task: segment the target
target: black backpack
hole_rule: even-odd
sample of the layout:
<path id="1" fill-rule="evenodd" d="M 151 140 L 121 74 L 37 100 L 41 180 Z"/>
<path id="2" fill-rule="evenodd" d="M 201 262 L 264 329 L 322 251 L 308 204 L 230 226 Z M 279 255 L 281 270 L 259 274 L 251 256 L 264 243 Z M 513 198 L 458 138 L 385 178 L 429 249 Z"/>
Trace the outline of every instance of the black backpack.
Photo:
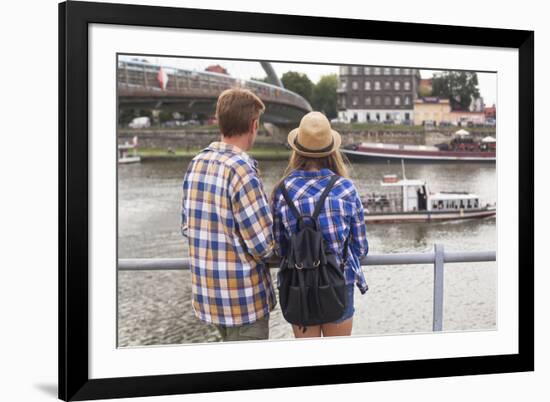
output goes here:
<path id="1" fill-rule="evenodd" d="M 327 245 L 319 226 L 318 218 L 327 196 L 339 176 L 334 175 L 321 195 L 312 215 L 301 215 L 289 195 L 283 181 L 281 185 L 282 193 L 290 209 L 297 220 L 297 232 L 291 235 L 287 255 L 282 259 L 278 275 L 280 304 L 284 318 L 290 323 L 304 327 L 332 322 L 341 318 L 345 311 L 347 302 L 345 286 L 344 268 L 346 261 L 348 238 L 344 246 L 344 257 L 341 264 L 337 264 L 336 256 Z"/>

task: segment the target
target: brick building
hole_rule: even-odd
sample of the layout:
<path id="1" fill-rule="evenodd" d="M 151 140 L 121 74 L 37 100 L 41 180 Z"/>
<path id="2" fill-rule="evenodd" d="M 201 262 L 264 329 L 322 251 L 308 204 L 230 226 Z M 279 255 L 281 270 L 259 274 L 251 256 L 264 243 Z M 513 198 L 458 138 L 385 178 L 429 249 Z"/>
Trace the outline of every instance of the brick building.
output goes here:
<path id="1" fill-rule="evenodd" d="M 420 80 L 419 70 L 407 68 L 368 66 L 340 66 L 339 74 L 338 99 L 338 116 L 340 120 L 348 122 L 377 122 L 392 121 L 396 123 L 410 122 L 414 121 L 414 102 L 417 97 L 417 91 Z"/>

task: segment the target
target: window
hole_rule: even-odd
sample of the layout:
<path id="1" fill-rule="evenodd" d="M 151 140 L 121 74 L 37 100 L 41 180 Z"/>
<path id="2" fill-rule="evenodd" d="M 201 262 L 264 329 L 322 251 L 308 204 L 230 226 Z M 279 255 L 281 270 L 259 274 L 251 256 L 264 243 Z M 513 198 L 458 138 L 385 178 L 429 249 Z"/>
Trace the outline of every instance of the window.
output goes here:
<path id="1" fill-rule="evenodd" d="M 348 75 L 349 73 L 349 67 L 347 66 L 341 66 L 340 69 L 340 74 L 343 75 Z"/>
<path id="2" fill-rule="evenodd" d="M 396 75 L 400 75 L 401 73 L 400 68 L 395 68 L 394 70 L 394 74 Z"/>
<path id="3" fill-rule="evenodd" d="M 379 121 L 380 121 L 380 114 L 378 113 L 376 113 L 376 120 Z"/>
<path id="4" fill-rule="evenodd" d="M 405 96 L 404 100 L 404 104 L 406 105 L 410 105 L 410 96 Z"/>
<path id="5" fill-rule="evenodd" d="M 387 106 L 390 106 L 391 104 L 391 98 L 388 96 L 386 96 L 384 100 L 384 104 Z"/>
<path id="6" fill-rule="evenodd" d="M 346 89 L 347 85 L 347 84 L 346 80 L 342 79 L 341 82 L 341 89 L 344 90 Z"/>
<path id="7" fill-rule="evenodd" d="M 394 88 L 396 91 L 400 90 L 400 83 L 399 81 L 395 81 L 394 84 Z"/>
<path id="8" fill-rule="evenodd" d="M 404 69 L 403 70 L 403 74 L 405 75 L 409 75 L 410 73 L 410 69 L 406 68 Z"/>
<path id="9" fill-rule="evenodd" d="M 389 81 L 385 81 L 384 84 L 384 89 L 387 90 L 391 89 L 391 82 Z"/>
<path id="10" fill-rule="evenodd" d="M 375 96 L 374 101 L 375 105 L 381 105 L 381 97 L 379 96 Z"/>
<path id="11" fill-rule="evenodd" d="M 378 67 L 375 67 L 374 70 L 374 74 L 376 75 L 380 75 L 381 71 L 382 70 Z"/>
<path id="12" fill-rule="evenodd" d="M 358 73 L 358 67 L 354 66 L 351 69 L 352 76 L 353 75 L 357 75 Z"/>
<path id="13" fill-rule="evenodd" d="M 369 67 L 364 67 L 364 74 L 366 75 L 370 75 L 371 73 L 371 68 Z"/>
<path id="14" fill-rule="evenodd" d="M 352 88 L 353 90 L 357 90 L 358 89 L 358 85 L 357 81 L 353 81 L 352 84 Z"/>
<path id="15" fill-rule="evenodd" d="M 401 98 L 398 96 L 397 95 L 394 99 L 394 104 L 395 106 L 399 106 L 401 103 Z"/>
<path id="16" fill-rule="evenodd" d="M 365 97 L 365 105 L 369 106 L 370 104 L 371 106 L 371 98 L 372 97 L 369 96 Z"/>
<path id="17" fill-rule="evenodd" d="M 369 81 L 365 81 L 365 90 L 371 90 L 371 82 Z"/>
<path id="18" fill-rule="evenodd" d="M 367 112 L 366 117 L 367 122 L 370 121 L 371 117 L 369 112 L 368 114 Z"/>
<path id="19" fill-rule="evenodd" d="M 385 68 L 384 69 L 384 75 L 390 75 L 391 73 L 391 69 L 387 67 Z"/>
<path id="20" fill-rule="evenodd" d="M 355 95 L 352 99 L 352 105 L 355 106 L 358 104 L 358 97 L 356 96 Z"/>
<path id="21" fill-rule="evenodd" d="M 376 90 L 380 90 L 381 88 L 380 83 L 379 81 L 375 81 L 374 85 L 374 89 Z"/>
<path id="22" fill-rule="evenodd" d="M 410 90 L 410 81 L 405 81 L 404 84 L 404 89 L 406 90 Z"/>

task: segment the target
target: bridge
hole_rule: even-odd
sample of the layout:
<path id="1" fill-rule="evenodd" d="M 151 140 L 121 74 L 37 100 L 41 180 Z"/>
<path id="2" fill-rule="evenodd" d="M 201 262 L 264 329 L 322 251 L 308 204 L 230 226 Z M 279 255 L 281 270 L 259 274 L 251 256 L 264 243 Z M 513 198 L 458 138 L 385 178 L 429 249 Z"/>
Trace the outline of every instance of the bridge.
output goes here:
<path id="1" fill-rule="evenodd" d="M 303 115 L 312 110 L 310 104 L 301 96 L 280 86 L 252 80 L 243 80 L 223 74 L 166 67 L 157 65 L 146 62 L 134 61 L 119 61 L 117 71 L 117 83 L 119 108 L 158 109 L 214 116 L 216 101 L 219 95 L 223 90 L 233 87 L 239 87 L 248 89 L 255 93 L 266 105 L 266 110 L 262 117 L 262 121 L 272 128 L 283 127 L 289 127 L 298 123 Z M 281 83 L 274 75 L 270 63 L 261 62 L 272 82 Z"/>

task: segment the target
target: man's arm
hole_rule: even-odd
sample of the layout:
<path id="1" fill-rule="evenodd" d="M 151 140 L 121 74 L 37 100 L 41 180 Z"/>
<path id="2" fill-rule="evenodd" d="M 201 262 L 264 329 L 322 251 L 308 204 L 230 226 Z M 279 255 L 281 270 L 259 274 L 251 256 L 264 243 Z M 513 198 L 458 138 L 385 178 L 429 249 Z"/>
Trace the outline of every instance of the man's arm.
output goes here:
<path id="1" fill-rule="evenodd" d="M 273 222 L 268 202 L 261 182 L 253 170 L 244 174 L 238 174 L 234 181 L 232 199 L 232 208 L 236 225 L 250 255 L 258 261 L 271 255 L 273 251 L 274 245 L 272 229 Z"/>

